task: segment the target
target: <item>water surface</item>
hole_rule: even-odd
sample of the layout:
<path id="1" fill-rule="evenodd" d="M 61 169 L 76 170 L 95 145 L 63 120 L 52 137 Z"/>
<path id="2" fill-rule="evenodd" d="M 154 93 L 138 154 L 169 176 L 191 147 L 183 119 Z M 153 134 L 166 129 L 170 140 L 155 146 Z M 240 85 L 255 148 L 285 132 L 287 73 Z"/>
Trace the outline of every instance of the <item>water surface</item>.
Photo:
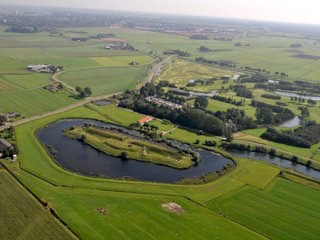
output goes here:
<path id="1" fill-rule="evenodd" d="M 298 97 L 298 98 L 300 97 L 308 100 L 309 99 L 316 101 L 320 101 L 320 97 L 318 96 L 304 95 L 300 95 L 292 92 L 280 91 L 275 91 L 275 94 L 282 96 L 293 97 Z"/>
<path id="2" fill-rule="evenodd" d="M 301 122 L 301 119 L 297 116 L 294 117 L 294 118 L 285 122 L 280 125 L 282 127 L 293 128 L 299 126 L 300 126 Z"/>
<path id="3" fill-rule="evenodd" d="M 86 175 L 95 176 L 102 176 L 114 178 L 119 178 L 128 177 L 144 181 L 171 183 L 177 182 L 182 178 L 191 178 L 200 176 L 212 172 L 221 171 L 227 164 L 231 165 L 235 165 L 233 161 L 222 156 L 206 150 L 197 150 L 201 157 L 201 161 L 197 165 L 185 170 L 180 170 L 161 165 L 133 160 L 125 160 L 105 154 L 79 141 L 69 138 L 64 135 L 63 130 L 73 126 L 82 125 L 88 122 L 93 123 L 101 127 L 117 127 L 111 124 L 108 124 L 93 120 L 74 119 L 60 121 L 38 131 L 38 137 L 43 144 L 53 146 L 57 151 L 56 160 L 63 168 Z M 133 134 L 139 134 L 135 131 L 129 131 Z M 119 127 L 125 131 L 127 131 L 125 128 Z M 175 141 L 176 145 L 180 143 Z"/>
<path id="4" fill-rule="evenodd" d="M 295 163 L 286 159 L 285 159 L 267 154 L 248 151 L 238 151 L 234 150 L 229 152 L 236 157 L 245 158 L 256 160 L 260 160 L 272 163 L 272 164 L 285 168 L 289 168 L 294 169 L 294 170 L 307 176 L 315 178 L 320 179 L 320 171 L 310 168 L 304 165 L 299 163 Z"/>

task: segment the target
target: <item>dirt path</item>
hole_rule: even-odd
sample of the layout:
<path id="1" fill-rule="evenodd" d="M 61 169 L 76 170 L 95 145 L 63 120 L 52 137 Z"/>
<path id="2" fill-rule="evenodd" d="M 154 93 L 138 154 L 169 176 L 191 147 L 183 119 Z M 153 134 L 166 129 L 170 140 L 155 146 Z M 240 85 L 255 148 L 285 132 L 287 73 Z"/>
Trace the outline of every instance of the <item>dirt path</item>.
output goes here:
<path id="1" fill-rule="evenodd" d="M 177 129 L 178 127 L 177 126 L 165 132 L 162 132 L 163 136 Z"/>

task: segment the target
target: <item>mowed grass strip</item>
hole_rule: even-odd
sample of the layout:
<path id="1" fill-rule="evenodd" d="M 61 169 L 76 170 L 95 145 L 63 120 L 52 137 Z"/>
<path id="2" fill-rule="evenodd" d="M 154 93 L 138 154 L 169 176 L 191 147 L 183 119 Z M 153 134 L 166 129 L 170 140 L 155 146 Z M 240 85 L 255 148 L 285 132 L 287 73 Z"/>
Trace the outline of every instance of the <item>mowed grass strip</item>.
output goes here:
<path id="1" fill-rule="evenodd" d="M 50 83 L 51 74 L 41 73 L 29 73 L 25 74 L 13 74 L 3 75 L 2 78 L 8 82 L 13 84 L 22 89 L 28 89 L 32 88 L 41 87 L 45 85 Z"/>
<path id="2" fill-rule="evenodd" d="M 20 89 L 18 86 L 10 82 L 9 82 L 6 80 L 1 76 L 0 77 L 0 91 L 11 91 L 15 90 Z"/>
<path id="3" fill-rule="evenodd" d="M 140 66 L 138 67 L 128 67 L 106 68 L 86 69 L 66 72 L 59 75 L 59 79 L 64 82 L 74 87 L 79 86 L 83 88 L 89 86 L 92 90 L 94 96 L 100 95 L 104 95 L 118 92 L 133 88 L 137 84 L 138 80 L 142 78 L 146 70 L 147 66 Z"/>
<path id="4" fill-rule="evenodd" d="M 19 239 L 32 239 L 36 240 L 45 239 L 75 239 L 69 231 L 68 231 L 56 220 L 27 192 L 5 171 L 0 169 L 0 207 L 1 211 L 0 216 L 0 239 L 12 240 Z"/>
<path id="5" fill-rule="evenodd" d="M 252 187 L 246 187 L 241 190 L 226 195 L 216 200 L 212 201 L 208 204 L 209 208 L 221 213 L 225 216 L 243 224 L 256 231 L 273 239 L 318 239 L 320 232 L 318 225 L 320 214 L 320 202 L 317 200 L 320 199 L 320 193 L 319 191 L 294 182 L 278 178 L 269 191 L 262 191 Z"/>

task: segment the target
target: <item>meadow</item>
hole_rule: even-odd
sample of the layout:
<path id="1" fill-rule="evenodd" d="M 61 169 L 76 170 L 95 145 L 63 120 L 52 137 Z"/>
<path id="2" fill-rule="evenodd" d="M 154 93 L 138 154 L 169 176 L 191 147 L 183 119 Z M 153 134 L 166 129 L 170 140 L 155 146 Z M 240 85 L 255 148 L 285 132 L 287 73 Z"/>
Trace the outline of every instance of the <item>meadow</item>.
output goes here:
<path id="1" fill-rule="evenodd" d="M 71 71 L 66 72 L 59 75 L 58 78 L 62 81 L 73 87 L 79 86 L 83 88 L 89 86 L 92 90 L 94 96 L 105 95 L 112 93 L 115 93 L 123 91 L 134 88 L 138 82 L 142 80 L 146 71 L 147 67 L 145 66 L 141 66 L 137 67 L 127 67 L 105 68 L 101 68 L 83 69 Z"/>
<path id="2" fill-rule="evenodd" d="M 254 217 L 264 217 L 257 211 L 250 210 L 248 219 L 235 217 L 225 209 L 228 205 L 223 205 L 223 201 L 231 194 L 236 200 L 239 192 L 239 198 L 249 201 L 247 190 L 253 194 L 252 199 L 258 198 L 256 205 L 261 201 L 261 195 L 270 201 L 268 193 L 285 190 L 287 186 L 279 188 L 277 184 L 289 182 L 288 197 L 297 189 L 296 197 L 292 198 L 284 197 L 283 204 L 287 206 L 304 203 L 297 196 L 305 194 L 310 200 L 310 208 L 318 194 L 303 185 L 277 178 L 280 168 L 258 161 L 234 158 L 238 165 L 236 169 L 212 182 L 200 185 L 177 185 L 142 182 L 123 181 L 85 177 L 63 170 L 49 157 L 33 133 L 39 128 L 59 119 L 76 117 L 97 119 L 108 122 L 112 120 L 119 124 L 127 125 L 140 119 L 141 115 L 117 108 L 112 105 L 100 107 L 91 104 L 89 107 L 81 107 L 57 115 L 42 119 L 17 127 L 18 145 L 20 150 L 19 165 L 7 163 L 6 164 L 29 188 L 44 200 L 48 201 L 56 212 L 76 234 L 83 238 L 90 239 L 103 239 L 106 234 L 112 239 L 148 239 L 152 238 L 171 239 L 174 234 L 186 239 L 207 239 L 213 236 L 230 239 L 263 239 L 267 236 L 271 236 L 275 239 L 283 239 L 277 232 L 284 232 L 287 239 L 296 239 L 286 232 L 289 232 L 286 223 L 277 225 L 278 230 L 269 231 L 266 225 L 256 225 L 256 221 L 249 221 Z M 177 129 L 167 136 L 174 139 L 180 139 L 183 135 L 185 142 L 193 143 L 196 138 L 201 138 L 201 141 L 209 137 L 196 135 L 182 129 Z M 316 225 L 316 221 L 299 210 L 299 217 L 304 217 L 307 221 L 300 230 L 296 228 L 297 236 L 301 236 L 306 230 L 310 231 L 309 236 L 316 233 L 312 225 Z M 178 214 L 166 211 L 161 208 L 161 203 L 174 202 L 182 206 L 185 212 Z M 272 208 L 272 216 L 280 218 L 291 212 L 285 208 L 269 203 Z M 168 223 L 165 228 L 160 227 L 163 220 Z M 238 204 L 248 204 L 234 201 Z M 320 214 L 315 210 L 314 215 Z M 194 231 L 194 229 L 201 229 L 201 231 Z M 234 221 L 244 226 L 237 225 Z M 231 209 L 236 212 L 236 208 Z"/>
<path id="3" fill-rule="evenodd" d="M 49 92 L 49 91 L 42 88 L 28 90 L 22 91 L 18 91 L 0 92 L 0 103 L 1 101 L 0 110 L 1 113 L 6 113 L 12 111 L 16 111 L 20 112 L 23 116 L 28 117 L 40 114 L 64 107 L 72 104 L 77 101 L 74 97 L 70 96 L 67 92 L 63 91 L 56 93 Z"/>
<path id="4" fill-rule="evenodd" d="M 10 175 L 5 170 L 0 168 L 0 199 L 1 197 L 0 206 L 1 210 L 0 225 L 0 239 L 49 239 L 76 239 L 63 225 L 50 215 L 49 211 L 45 210 L 30 193 L 29 193 Z"/>
<path id="5" fill-rule="evenodd" d="M 319 186 L 318 182 L 294 174 L 294 180 L 284 180 L 281 176 L 288 174 L 287 170 L 259 161 L 236 158 L 217 148 L 211 149 L 233 159 L 237 165 L 235 169 L 209 183 L 197 185 L 178 185 L 88 177 L 65 170 L 52 159 L 38 140 L 36 134 L 37 130 L 61 119 L 72 118 L 94 119 L 127 126 L 145 116 L 111 105 L 99 107 L 93 103 L 71 110 L 27 123 L 16 127 L 17 144 L 19 151 L 18 162 L 14 163 L 4 160 L 3 162 L 15 176 L 43 201 L 47 202 L 52 209 L 80 239 L 137 239 L 288 239 L 314 239 L 320 234 L 317 227 L 319 216 L 319 192 L 307 186 Z M 185 84 L 192 78 L 211 78 L 211 75 L 226 75 L 229 70 L 195 64 L 189 61 L 199 56 L 210 59 L 235 61 L 239 72 L 243 66 L 262 68 L 272 72 L 277 71 L 285 71 L 292 77 L 302 77 L 308 80 L 318 80 L 320 61 L 293 57 L 293 53 L 288 50 L 291 43 L 302 43 L 301 52 L 320 56 L 320 48 L 310 40 L 266 36 L 241 39 L 242 44 L 251 44 L 247 47 L 234 47 L 235 41 L 197 41 L 181 36 L 127 29 L 87 28 L 76 29 L 63 29 L 64 37 L 51 37 L 45 32 L 34 34 L 16 34 L 0 32 L 0 112 L 19 111 L 26 116 L 31 116 L 72 104 L 76 100 L 63 91 L 55 94 L 44 90 L 41 86 L 51 79 L 51 75 L 27 75 L 25 68 L 26 64 L 47 62 L 64 66 L 66 71 L 57 77 L 71 86 L 91 87 L 95 95 L 108 94 L 134 88 L 138 80 L 142 79 L 154 58 L 148 55 L 151 50 L 153 55 L 162 57 L 165 50 L 178 49 L 190 52 L 192 56 L 187 60 L 180 60 L 182 68 L 166 76 L 172 81 Z M 70 37 L 79 36 L 71 31 L 87 31 L 80 36 L 87 36 L 99 33 L 110 32 L 138 48 L 139 52 L 117 51 L 108 51 L 101 49 L 107 43 L 94 40 L 83 42 L 71 42 Z M 155 119 L 151 124 L 157 125 L 160 131 L 171 131 L 164 136 L 191 144 L 198 139 L 203 147 L 206 140 L 213 140 L 219 143 L 222 139 L 214 136 L 201 135 L 186 129 L 182 129 Z M 46 233 L 59 239 L 60 230 L 55 229 L 56 222 L 52 217 L 49 233 L 27 232 L 34 239 L 47 239 Z M 177 213 L 165 210 L 160 205 L 173 202 L 181 206 L 183 211 Z M 210 98 L 208 109 L 214 110 L 225 110 L 228 106 Z M 288 97 L 283 99 L 295 113 L 299 113 L 297 103 L 292 103 Z M 251 101 L 247 100 L 243 108 L 249 116 L 254 116 L 254 109 L 248 105 Z M 217 51 L 200 54 L 197 49 L 202 45 Z M 261 129 L 242 133 L 257 139 Z M 19 207 L 21 202 L 32 205 L 20 197 L 13 205 L 13 209 Z M 318 119 L 318 107 L 313 107 L 311 118 Z M 131 67 L 127 66 L 130 61 L 137 61 L 141 66 Z M 256 99 L 261 99 L 263 91 L 255 90 Z M 224 84 L 217 82 L 212 88 L 220 89 Z M 263 101 L 274 104 L 275 100 L 263 99 Z M 185 71 L 189 66 L 195 70 L 189 73 Z M 40 224 L 39 231 L 49 229 Z M 224 92 L 225 96 L 231 95 L 236 98 L 232 92 Z M 174 79 L 175 74 L 181 75 L 181 79 Z M 13 197 L 21 195 L 4 192 Z M 15 211 L 15 219 L 22 213 Z M 13 191 L 13 186 L 2 191 Z M 5 239 L 16 239 L 13 234 Z M 0 189 L 8 184 L 0 184 Z M 34 214 L 39 210 L 32 209 Z M 17 74 L 24 74 L 21 78 Z"/>
<path id="6" fill-rule="evenodd" d="M 181 197 L 185 196 L 201 203 L 240 186 L 246 183 L 262 187 L 279 173 L 278 168 L 261 163 L 256 164 L 239 160 L 246 170 L 244 175 L 242 171 L 236 170 L 229 175 L 206 185 L 190 186 L 123 181 L 85 177 L 63 170 L 51 159 L 33 134 L 38 128 L 58 119 L 72 117 L 93 118 L 108 121 L 102 114 L 85 107 L 81 107 L 76 109 L 23 125 L 17 128 L 18 143 L 20 151 L 19 158 L 19 165 L 7 163 L 6 164 L 19 178 L 39 196 L 49 202 L 58 215 L 66 222 L 70 228 L 83 238 L 90 239 L 102 239 L 105 234 L 118 238 L 137 238 L 141 239 L 158 238 L 152 232 L 156 229 L 165 238 L 170 239 L 173 232 L 179 232 L 180 236 L 190 240 L 196 237 L 205 239 L 214 233 L 219 237 L 231 239 L 235 236 L 240 236 L 250 239 L 260 239 L 260 236 L 231 222 L 227 221 L 207 210 Z M 160 204 L 172 201 L 182 205 L 186 212 L 178 215 L 166 212 L 159 207 Z M 263 180 L 256 181 L 256 170 L 260 167 L 266 169 Z M 162 229 L 156 224 L 163 217 L 173 223 Z M 122 121 L 122 112 L 129 112 L 111 107 L 111 113 L 118 111 L 118 122 Z M 201 234 L 185 226 L 190 226 L 196 222 L 202 230 Z M 141 222 L 139 230 L 135 225 L 127 226 L 128 220 Z M 108 215 L 102 215 L 96 208 L 108 208 Z M 221 184 L 231 181 L 228 187 L 220 189 Z M 108 114 L 107 107 L 104 107 L 104 113 Z M 133 118 L 137 118 L 135 113 L 130 113 Z M 230 229 L 228 233 L 222 230 L 226 228 Z M 131 203 L 128 205 L 127 198 L 131 199 Z M 133 228 L 130 232 L 125 230 Z M 176 221 L 181 223 L 176 226 Z M 144 207 L 149 208 L 147 212 Z M 127 207 L 123 208 L 124 203 Z"/>
<path id="7" fill-rule="evenodd" d="M 64 66 L 65 76 L 61 76 L 66 83 L 75 86 L 87 87 L 88 86 L 92 88 L 94 95 L 103 95 L 121 91 L 133 88 L 139 80 L 143 79 L 150 63 L 154 61 L 154 58 L 139 51 L 107 50 L 102 49 L 107 43 L 96 40 L 91 40 L 87 42 L 75 42 L 71 41 L 71 36 L 66 29 L 64 37 L 55 37 L 45 32 L 33 34 L 17 34 L 0 31 L 0 113 L 5 113 L 11 111 L 18 111 L 26 117 L 37 115 L 64 107 L 70 105 L 76 101 L 71 95 L 64 91 L 57 93 L 51 93 L 43 89 L 44 86 L 52 82 L 52 74 L 35 73 L 31 73 L 25 70 L 28 64 L 42 64 L 47 63 Z M 129 62 L 137 62 L 141 66 L 133 67 L 129 67 Z M 71 70 L 75 72 L 68 72 Z"/>
<path id="8" fill-rule="evenodd" d="M 236 39 L 232 41 L 210 40 L 193 40 L 183 36 L 175 36 L 175 35 L 124 29 L 112 29 L 111 32 L 121 38 L 128 40 L 142 51 L 146 52 L 153 51 L 161 55 L 165 50 L 178 49 L 189 52 L 191 55 L 190 59 L 194 59 L 197 57 L 204 57 L 213 60 L 229 60 L 233 61 L 237 64 L 237 68 L 240 72 L 242 67 L 249 66 L 253 68 L 257 68 L 264 69 L 272 73 L 279 72 L 285 72 L 289 74 L 290 79 L 299 78 L 312 81 L 319 80 L 319 73 L 320 60 L 296 57 L 296 53 L 292 52 L 290 45 L 295 43 L 302 44 L 302 47 L 298 49 L 302 54 L 307 54 L 316 56 L 320 56 L 320 45 L 309 39 L 300 39 L 291 37 L 269 36 L 258 36 L 241 39 Z M 201 46 L 205 46 L 213 50 L 213 52 L 204 53 L 197 50 Z M 251 46 L 246 46 L 236 47 L 234 43 L 241 42 L 243 45 L 248 44 Z M 97 29 L 92 31 L 99 31 Z M 89 29 L 83 29 L 89 31 Z"/>
<path id="9" fill-rule="evenodd" d="M 279 178 L 277 178 L 267 189 L 263 191 L 250 187 L 244 187 L 234 192 L 229 193 L 215 201 L 209 202 L 207 207 L 230 219 L 240 222 L 245 225 L 269 238 L 274 239 L 317 239 L 320 233 L 319 228 L 315 226 L 315 221 L 320 218 L 319 212 L 314 210 L 320 207 L 319 203 L 316 199 L 320 199 L 320 191 L 306 187 L 297 183 Z"/>

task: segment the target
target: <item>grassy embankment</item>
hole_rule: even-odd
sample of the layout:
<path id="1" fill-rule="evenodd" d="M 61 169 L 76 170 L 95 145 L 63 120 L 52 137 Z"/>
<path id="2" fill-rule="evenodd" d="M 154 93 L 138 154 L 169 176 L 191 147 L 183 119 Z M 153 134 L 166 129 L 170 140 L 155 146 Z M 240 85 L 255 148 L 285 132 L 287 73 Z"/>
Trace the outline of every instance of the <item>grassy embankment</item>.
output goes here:
<path id="1" fill-rule="evenodd" d="M 156 144 L 146 141 L 142 139 L 133 138 L 128 135 L 126 135 L 106 130 L 102 130 L 91 127 L 77 127 L 67 131 L 66 136 L 76 139 L 81 139 L 84 134 L 85 138 L 83 142 L 90 145 L 95 148 L 107 154 L 114 156 L 120 156 L 124 152 L 128 153 L 127 154 L 126 158 L 142 161 L 150 162 L 164 165 L 180 169 L 185 169 L 190 167 L 193 165 L 192 158 L 189 156 L 181 154 L 178 150 L 161 144 Z"/>

